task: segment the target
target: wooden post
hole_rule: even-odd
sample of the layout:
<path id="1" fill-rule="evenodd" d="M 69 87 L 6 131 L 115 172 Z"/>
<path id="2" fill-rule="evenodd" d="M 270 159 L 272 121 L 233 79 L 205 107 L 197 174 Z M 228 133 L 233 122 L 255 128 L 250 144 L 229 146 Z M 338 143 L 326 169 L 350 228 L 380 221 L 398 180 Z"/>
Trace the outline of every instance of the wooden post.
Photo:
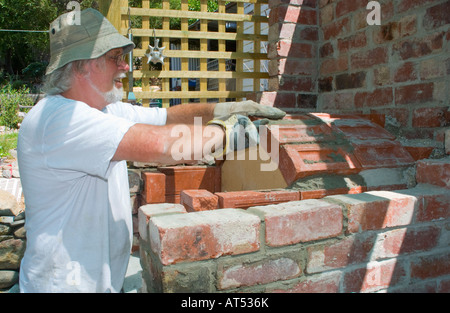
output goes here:
<path id="1" fill-rule="evenodd" d="M 121 3 L 121 0 L 100 0 L 98 1 L 99 7 L 99 11 L 113 24 L 116 29 L 120 32 L 122 24 L 120 7 Z"/>

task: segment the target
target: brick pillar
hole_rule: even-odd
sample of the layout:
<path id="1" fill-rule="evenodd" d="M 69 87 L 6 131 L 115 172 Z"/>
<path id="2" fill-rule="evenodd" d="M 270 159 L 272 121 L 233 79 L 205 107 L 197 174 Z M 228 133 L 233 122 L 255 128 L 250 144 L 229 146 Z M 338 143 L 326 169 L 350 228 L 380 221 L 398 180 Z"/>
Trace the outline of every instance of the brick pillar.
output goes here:
<path id="1" fill-rule="evenodd" d="M 269 0 L 270 13 L 269 20 L 269 42 L 268 46 L 269 68 L 269 91 L 255 94 L 253 99 L 264 104 L 279 107 L 289 112 L 302 111 L 312 111 L 316 110 L 317 92 L 318 58 L 317 53 L 319 36 L 318 25 L 317 0 Z"/>

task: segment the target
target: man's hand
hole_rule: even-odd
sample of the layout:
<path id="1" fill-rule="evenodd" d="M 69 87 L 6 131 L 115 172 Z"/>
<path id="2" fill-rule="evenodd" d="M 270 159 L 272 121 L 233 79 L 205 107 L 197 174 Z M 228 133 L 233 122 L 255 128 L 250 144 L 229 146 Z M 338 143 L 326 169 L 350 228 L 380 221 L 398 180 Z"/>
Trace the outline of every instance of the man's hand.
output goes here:
<path id="1" fill-rule="evenodd" d="M 253 123 L 248 117 L 241 115 L 237 115 L 235 114 L 224 120 L 218 119 L 214 119 L 207 123 L 210 125 L 218 125 L 223 127 L 225 134 L 225 143 L 222 151 L 217 151 L 213 156 L 217 159 L 231 152 L 245 149 L 259 144 L 259 126 L 267 124 L 270 120 L 264 119 L 257 120 Z"/>
<path id="2" fill-rule="evenodd" d="M 214 110 L 214 118 L 221 118 L 223 119 L 231 115 L 236 114 L 240 115 L 247 116 L 261 117 L 271 119 L 282 119 L 286 114 L 285 112 L 277 108 L 259 104 L 251 100 L 236 102 L 232 102 L 216 103 Z"/>

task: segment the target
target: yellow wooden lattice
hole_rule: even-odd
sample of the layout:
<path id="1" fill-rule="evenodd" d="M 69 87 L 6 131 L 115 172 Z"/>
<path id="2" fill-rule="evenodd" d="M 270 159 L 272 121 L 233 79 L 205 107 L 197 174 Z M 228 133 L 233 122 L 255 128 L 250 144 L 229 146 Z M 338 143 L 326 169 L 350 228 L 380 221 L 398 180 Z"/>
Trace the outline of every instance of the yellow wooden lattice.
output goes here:
<path id="1" fill-rule="evenodd" d="M 163 107 L 181 103 L 214 101 L 243 100 L 249 92 L 264 91 L 264 82 L 268 80 L 267 65 L 268 17 L 268 0 L 236 0 L 232 2 L 218 0 L 218 10 L 214 12 L 207 12 L 207 0 L 200 0 L 200 11 L 191 11 L 187 0 L 181 0 L 181 9 L 171 8 L 169 0 L 142 0 L 142 7 L 128 7 L 128 1 L 120 0 L 120 9 L 121 19 L 120 32 L 126 36 L 128 32 L 129 11 L 131 17 L 140 17 L 142 28 L 133 27 L 131 31 L 135 39 L 140 42 L 133 53 L 137 65 L 134 69 L 133 76 L 135 82 L 141 81 L 141 88 L 133 88 L 136 99 L 142 99 L 143 106 L 149 106 L 159 100 Z M 147 64 L 148 44 L 154 45 L 153 37 L 159 38 L 160 47 L 164 47 L 164 66 Z M 171 30 L 170 23 L 174 19 L 179 19 L 179 27 Z M 151 8 L 151 1 L 161 1 L 160 9 Z M 160 21 L 157 29 L 153 22 L 156 18 Z M 160 87 L 160 91 L 151 86 L 156 82 Z M 129 86 L 125 84 L 125 91 Z"/>

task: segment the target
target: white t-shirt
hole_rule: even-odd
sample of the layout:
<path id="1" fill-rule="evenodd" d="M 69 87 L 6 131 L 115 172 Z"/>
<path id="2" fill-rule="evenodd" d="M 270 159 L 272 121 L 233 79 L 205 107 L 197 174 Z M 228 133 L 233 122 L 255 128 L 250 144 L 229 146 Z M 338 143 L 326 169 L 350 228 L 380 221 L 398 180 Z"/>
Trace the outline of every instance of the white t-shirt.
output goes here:
<path id="1" fill-rule="evenodd" d="M 120 102 L 109 105 L 102 111 L 92 108 L 85 103 L 68 99 L 58 95 L 44 98 L 26 116 L 19 131 L 18 148 L 18 160 L 26 207 L 27 248 L 20 267 L 20 292 L 120 292 L 128 265 L 132 236 L 132 225 L 128 177 L 126 161 L 112 162 L 112 158 L 121 140 L 130 127 L 136 123 L 162 125 L 166 123 L 167 113 L 165 109 L 139 107 Z"/>

